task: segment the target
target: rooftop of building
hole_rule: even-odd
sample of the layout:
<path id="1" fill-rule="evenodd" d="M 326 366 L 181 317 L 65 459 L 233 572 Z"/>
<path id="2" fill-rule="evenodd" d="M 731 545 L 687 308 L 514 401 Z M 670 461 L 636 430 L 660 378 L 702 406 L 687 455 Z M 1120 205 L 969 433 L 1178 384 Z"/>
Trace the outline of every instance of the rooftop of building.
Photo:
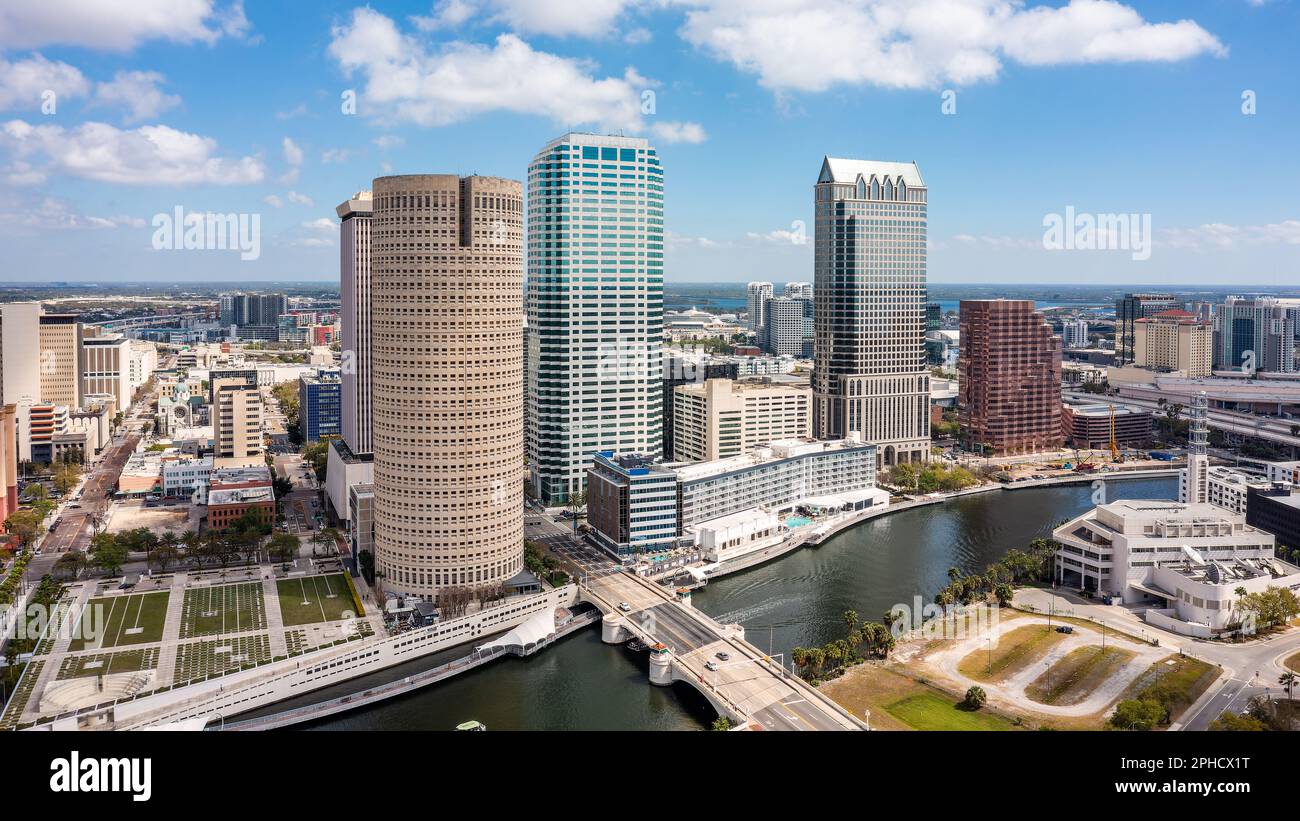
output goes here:
<path id="1" fill-rule="evenodd" d="M 207 502 L 209 506 L 236 504 L 247 504 L 274 501 L 274 491 L 270 485 L 249 487 L 221 488 L 214 486 L 209 490 Z"/>
<path id="2" fill-rule="evenodd" d="M 1276 558 L 1256 558 L 1234 557 L 1231 561 L 1207 560 L 1194 550 L 1187 549 L 1184 562 L 1171 568 L 1189 580 L 1207 584 L 1224 585 L 1234 585 L 1242 581 L 1267 577 L 1274 579 L 1290 576 L 1300 573 L 1300 568 Z"/>
<path id="3" fill-rule="evenodd" d="M 1127 405 L 1111 405 L 1103 403 L 1072 403 L 1067 401 L 1062 404 L 1074 414 L 1089 417 L 1104 418 L 1109 419 L 1113 406 L 1116 418 L 1127 415 L 1150 415 L 1151 411 Z"/>
<path id="4" fill-rule="evenodd" d="M 272 475 L 269 466 L 250 466 L 248 467 L 225 467 L 214 470 L 211 475 L 212 486 L 242 484 L 257 482 L 262 482 L 269 486 L 272 481 Z"/>
<path id="5" fill-rule="evenodd" d="M 896 162 L 842 158 L 824 156 L 822 172 L 818 181 L 851 184 L 855 184 L 859 175 L 869 182 L 873 177 L 880 180 L 901 178 L 908 187 L 923 188 L 925 184 L 919 168 L 915 162 Z"/>
<path id="6" fill-rule="evenodd" d="M 766 447 L 756 448 L 748 453 L 711 461 L 692 463 L 666 463 L 663 468 L 675 472 L 681 482 L 691 482 L 797 457 L 815 454 L 869 447 L 875 446 L 852 440 L 827 441 L 804 439 L 788 439 L 770 442 Z"/>

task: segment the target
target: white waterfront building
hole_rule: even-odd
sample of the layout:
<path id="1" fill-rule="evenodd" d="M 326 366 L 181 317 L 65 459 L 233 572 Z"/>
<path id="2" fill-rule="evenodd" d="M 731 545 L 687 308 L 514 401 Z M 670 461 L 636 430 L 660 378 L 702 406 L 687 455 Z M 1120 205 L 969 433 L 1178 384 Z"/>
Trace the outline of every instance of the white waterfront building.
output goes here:
<path id="1" fill-rule="evenodd" d="M 1236 607 L 1239 587 L 1252 594 L 1273 587 L 1300 588 L 1300 569 L 1274 558 L 1274 536 L 1246 523 L 1245 516 L 1211 504 L 1153 500 L 1122 500 L 1097 507 L 1057 528 L 1052 537 L 1061 544 L 1055 555 L 1055 575 L 1057 584 L 1089 590 L 1132 604 L 1148 602 L 1153 605 L 1146 615 L 1148 623 L 1185 634 L 1206 636 L 1222 630 L 1241 618 Z"/>

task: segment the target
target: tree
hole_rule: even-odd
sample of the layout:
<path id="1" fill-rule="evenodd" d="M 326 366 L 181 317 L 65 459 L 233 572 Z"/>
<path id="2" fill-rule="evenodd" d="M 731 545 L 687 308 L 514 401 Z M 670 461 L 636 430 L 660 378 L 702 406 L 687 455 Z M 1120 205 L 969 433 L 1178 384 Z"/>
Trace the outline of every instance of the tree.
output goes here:
<path id="1" fill-rule="evenodd" d="M 1278 679 L 1279 684 L 1284 687 L 1287 691 L 1289 699 L 1294 699 L 1293 690 L 1297 683 L 1300 682 L 1300 678 L 1294 671 L 1286 671 Z"/>
<path id="2" fill-rule="evenodd" d="M 41 482 L 35 482 L 28 485 L 25 489 L 25 495 L 30 499 L 34 501 L 46 499 L 48 495 L 46 487 Z"/>
<path id="3" fill-rule="evenodd" d="M 918 475 L 915 466 L 910 463 L 900 463 L 892 467 L 888 475 L 888 482 L 901 490 L 915 490 L 918 486 Z"/>
<path id="4" fill-rule="evenodd" d="M 81 551 L 73 549 L 62 554 L 54 565 L 54 571 L 60 576 L 65 578 L 74 579 L 78 577 L 88 564 L 86 557 Z"/>
<path id="5" fill-rule="evenodd" d="M 1260 719 L 1248 714 L 1238 714 L 1230 712 L 1226 712 L 1209 725 L 1208 730 L 1213 731 L 1267 731 L 1267 727 Z"/>
<path id="6" fill-rule="evenodd" d="M 1150 731 L 1165 718 L 1165 709 L 1159 702 L 1145 698 L 1140 700 L 1130 699 L 1119 702 L 1110 720 L 1110 724 L 1117 729 Z"/>
<path id="7" fill-rule="evenodd" d="M 158 565 L 161 573 L 166 573 L 166 568 L 181 556 L 181 552 L 175 546 L 175 542 L 165 542 L 161 538 L 148 554 L 149 565 Z"/>
<path id="8" fill-rule="evenodd" d="M 300 546 L 300 541 L 297 535 L 289 533 L 280 532 L 272 535 L 268 544 L 270 554 L 278 561 L 286 565 L 296 557 Z"/>
<path id="9" fill-rule="evenodd" d="M 965 697 L 962 703 L 963 708 L 969 710 L 978 710 L 987 702 L 987 696 L 984 690 L 978 686 L 972 686 L 966 692 Z"/>
<path id="10" fill-rule="evenodd" d="M 76 464 L 65 462 L 55 469 L 53 477 L 53 484 L 60 494 L 65 494 L 77 485 L 81 477 L 81 467 Z"/>
<path id="11" fill-rule="evenodd" d="M 730 719 L 726 717 L 719 717 L 711 724 L 711 729 L 714 731 L 727 731 L 731 729 L 732 725 Z"/>
<path id="12" fill-rule="evenodd" d="M 126 545 L 121 543 L 113 533 L 104 532 L 96 535 L 92 538 L 90 546 L 90 558 L 94 565 L 110 575 L 117 575 L 129 556 L 129 551 Z"/>
<path id="13" fill-rule="evenodd" d="M 4 524 L 5 531 L 10 535 L 17 537 L 24 547 L 32 545 L 42 531 L 44 517 L 36 511 L 28 509 L 21 509 L 12 513 L 5 519 Z"/>
<path id="14" fill-rule="evenodd" d="M 859 622 L 859 617 L 855 610 L 846 610 L 842 615 L 842 619 L 846 626 L 849 633 L 853 633 L 856 629 Z"/>
<path id="15" fill-rule="evenodd" d="M 1003 583 L 998 583 L 993 588 L 993 593 L 997 600 L 1000 607 L 1005 607 L 1009 605 L 1013 597 L 1014 593 L 1013 589 L 1009 584 Z"/>

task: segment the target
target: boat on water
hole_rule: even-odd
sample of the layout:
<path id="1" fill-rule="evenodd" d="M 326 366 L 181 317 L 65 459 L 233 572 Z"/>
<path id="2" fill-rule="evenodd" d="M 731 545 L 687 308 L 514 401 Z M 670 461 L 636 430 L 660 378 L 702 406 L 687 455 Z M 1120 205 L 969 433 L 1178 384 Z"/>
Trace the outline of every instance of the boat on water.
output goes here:
<path id="1" fill-rule="evenodd" d="M 486 731 L 487 727 L 482 722 L 475 720 L 470 720 L 457 725 L 456 730 L 459 731 Z"/>

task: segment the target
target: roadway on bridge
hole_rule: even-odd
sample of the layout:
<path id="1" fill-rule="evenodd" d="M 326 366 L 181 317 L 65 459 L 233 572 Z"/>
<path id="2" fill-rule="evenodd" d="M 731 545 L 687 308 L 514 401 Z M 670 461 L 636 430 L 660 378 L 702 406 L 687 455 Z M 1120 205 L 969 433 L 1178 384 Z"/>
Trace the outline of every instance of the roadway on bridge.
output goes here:
<path id="1" fill-rule="evenodd" d="M 589 590 L 611 610 L 625 601 L 632 609 L 624 614 L 627 623 L 648 640 L 661 642 L 673 650 L 676 661 L 699 689 L 710 691 L 739 708 L 752 724 L 771 730 L 855 730 L 860 727 L 751 644 L 725 635 L 719 626 L 698 611 L 675 602 L 668 591 L 625 572 L 615 572 L 590 579 Z M 712 661 L 718 669 L 709 671 L 705 663 Z"/>

